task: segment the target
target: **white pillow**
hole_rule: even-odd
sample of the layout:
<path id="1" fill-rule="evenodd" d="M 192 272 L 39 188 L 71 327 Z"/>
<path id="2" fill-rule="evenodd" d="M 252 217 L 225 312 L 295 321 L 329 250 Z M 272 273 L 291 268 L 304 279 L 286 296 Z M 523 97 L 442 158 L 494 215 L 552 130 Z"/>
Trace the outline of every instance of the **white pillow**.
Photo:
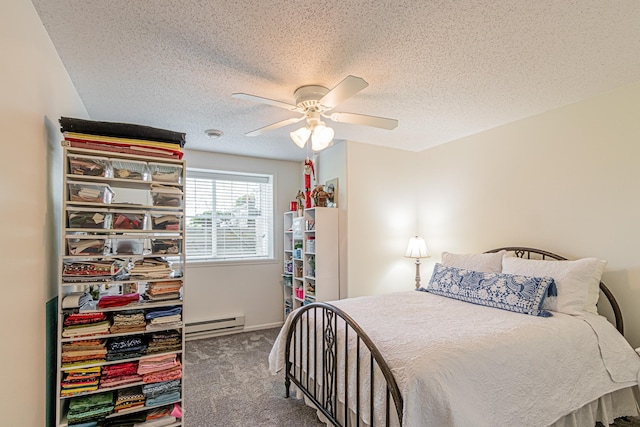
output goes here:
<path id="1" fill-rule="evenodd" d="M 496 253 L 470 254 L 456 254 L 445 252 L 442 253 L 442 265 L 448 267 L 452 267 L 490 273 L 501 273 L 502 269 L 502 258 L 506 251 L 501 251 Z"/>
<path id="2" fill-rule="evenodd" d="M 588 291 L 586 303 L 584 309 L 586 311 L 594 314 L 598 314 L 597 308 L 597 304 L 600 296 L 600 285 L 601 277 L 608 262 L 604 260 L 598 260 L 600 265 L 598 270 L 594 276 L 592 280 Z"/>
<path id="3" fill-rule="evenodd" d="M 558 292 L 557 297 L 547 297 L 542 305 L 544 309 L 570 314 L 578 314 L 584 311 L 597 313 L 596 305 L 599 294 L 599 283 L 607 262 L 594 258 L 585 258 L 573 261 L 554 261 L 525 259 L 505 256 L 502 261 L 502 273 L 532 276 L 537 277 L 551 277 L 555 279 Z"/>

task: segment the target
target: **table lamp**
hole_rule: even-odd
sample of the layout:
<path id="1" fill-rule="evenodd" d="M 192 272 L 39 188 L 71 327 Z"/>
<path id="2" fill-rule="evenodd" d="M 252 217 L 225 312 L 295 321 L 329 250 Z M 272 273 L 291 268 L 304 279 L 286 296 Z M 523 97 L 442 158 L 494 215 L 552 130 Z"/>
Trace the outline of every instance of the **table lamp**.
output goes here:
<path id="1" fill-rule="evenodd" d="M 424 258 L 429 257 L 429 255 L 424 239 L 417 236 L 410 238 L 405 257 L 414 258 L 416 259 L 416 289 L 420 287 L 420 258 Z"/>

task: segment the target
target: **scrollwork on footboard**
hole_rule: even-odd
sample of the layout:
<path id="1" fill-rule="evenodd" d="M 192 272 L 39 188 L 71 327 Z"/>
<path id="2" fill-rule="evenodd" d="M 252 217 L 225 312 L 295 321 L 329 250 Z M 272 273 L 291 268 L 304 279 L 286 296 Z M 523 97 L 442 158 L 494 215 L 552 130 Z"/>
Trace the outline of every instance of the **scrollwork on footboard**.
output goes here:
<path id="1" fill-rule="evenodd" d="M 336 426 L 360 425 L 364 423 L 373 426 L 402 425 L 403 400 L 392 372 L 379 351 L 369 337 L 351 317 L 338 308 L 326 303 L 313 303 L 303 307 L 293 314 L 286 339 L 285 359 L 286 363 L 285 375 L 286 397 L 290 395 L 291 382 Z M 385 396 L 380 396 L 376 391 L 381 389 Z M 382 387 L 376 386 L 382 380 Z"/>

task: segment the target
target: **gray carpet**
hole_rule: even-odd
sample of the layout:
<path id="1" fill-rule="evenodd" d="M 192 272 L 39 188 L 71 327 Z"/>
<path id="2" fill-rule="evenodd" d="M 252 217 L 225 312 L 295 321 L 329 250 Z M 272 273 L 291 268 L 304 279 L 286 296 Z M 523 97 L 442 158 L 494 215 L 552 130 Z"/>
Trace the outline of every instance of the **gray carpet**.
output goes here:
<path id="1" fill-rule="evenodd" d="M 292 427 L 325 426 L 317 420 L 314 409 L 307 406 L 300 400 L 285 397 L 284 374 L 271 375 L 268 370 L 268 356 L 279 329 L 266 330 L 192 341 L 187 342 L 184 373 L 185 379 L 185 426 L 190 427 L 234 427 L 283 426 Z"/>
<path id="2" fill-rule="evenodd" d="M 274 427 L 293 427 L 324 426 L 317 419 L 315 411 L 307 406 L 300 400 L 284 398 L 284 374 L 271 375 L 268 370 L 268 356 L 279 328 L 187 342 L 185 361 L 185 400 L 184 409 L 186 427 Z M 640 427 L 640 419 L 626 420 L 620 419 L 612 426 L 621 427 Z"/>

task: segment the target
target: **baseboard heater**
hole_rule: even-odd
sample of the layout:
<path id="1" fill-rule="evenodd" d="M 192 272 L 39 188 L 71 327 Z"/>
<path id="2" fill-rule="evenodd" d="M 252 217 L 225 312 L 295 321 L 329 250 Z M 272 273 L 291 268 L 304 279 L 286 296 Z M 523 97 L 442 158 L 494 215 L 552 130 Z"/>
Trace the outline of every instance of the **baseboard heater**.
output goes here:
<path id="1" fill-rule="evenodd" d="M 191 340 L 212 337 L 241 331 L 244 329 L 245 321 L 245 315 L 237 315 L 228 317 L 188 323 L 185 326 L 185 340 Z"/>

